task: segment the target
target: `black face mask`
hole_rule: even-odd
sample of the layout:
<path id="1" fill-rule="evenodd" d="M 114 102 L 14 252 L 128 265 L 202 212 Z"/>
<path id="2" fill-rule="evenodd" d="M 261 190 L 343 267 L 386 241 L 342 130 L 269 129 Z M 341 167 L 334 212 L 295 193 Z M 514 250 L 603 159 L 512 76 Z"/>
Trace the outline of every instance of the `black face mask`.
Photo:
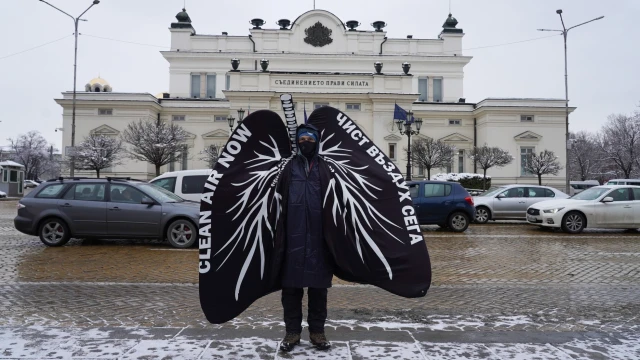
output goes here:
<path id="1" fill-rule="evenodd" d="M 315 154 L 316 144 L 315 142 L 305 141 L 303 141 L 298 143 L 299 147 L 300 147 L 300 151 L 305 157 L 309 157 Z"/>

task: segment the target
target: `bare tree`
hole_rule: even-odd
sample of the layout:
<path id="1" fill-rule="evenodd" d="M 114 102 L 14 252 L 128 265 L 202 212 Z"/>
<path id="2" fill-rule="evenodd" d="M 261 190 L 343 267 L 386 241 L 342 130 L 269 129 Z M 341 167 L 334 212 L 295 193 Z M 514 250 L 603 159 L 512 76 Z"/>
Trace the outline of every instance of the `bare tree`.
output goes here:
<path id="1" fill-rule="evenodd" d="M 11 149 L 13 153 L 13 160 L 25 166 L 25 173 L 26 179 L 38 179 L 42 173 L 46 170 L 53 148 L 41 134 L 37 131 L 31 131 L 26 134 L 19 135 L 16 139 L 9 138 Z"/>
<path id="2" fill-rule="evenodd" d="M 96 177 L 99 178 L 101 170 L 120 164 L 121 162 L 118 156 L 122 151 L 122 141 L 116 138 L 106 136 L 92 133 L 84 138 L 83 142 L 79 144 L 76 150 L 76 161 L 79 169 L 92 170 L 96 171 Z"/>
<path id="3" fill-rule="evenodd" d="M 129 150 L 130 157 L 137 160 L 149 162 L 155 166 L 156 176 L 160 176 L 160 167 L 167 164 L 175 161 L 180 158 L 184 149 L 183 143 L 187 138 L 187 133 L 183 128 L 176 124 L 168 124 L 159 120 L 154 121 L 146 120 L 130 123 L 123 132 L 122 139 L 132 147 Z"/>
<path id="4" fill-rule="evenodd" d="M 486 178 L 487 170 L 493 167 L 503 167 L 511 163 L 515 159 L 509 152 L 498 147 L 490 147 L 486 144 L 480 147 L 474 147 L 469 153 L 468 157 L 483 170 L 483 190 L 486 190 Z"/>
<path id="5" fill-rule="evenodd" d="M 222 149 L 223 145 L 217 144 L 212 144 L 200 152 L 201 157 L 199 157 L 199 160 L 206 161 L 210 168 L 213 169 L 219 157 L 219 155 Z"/>
<path id="6" fill-rule="evenodd" d="M 634 168 L 640 165 L 638 158 L 640 155 L 640 116 L 637 114 L 633 116 L 628 116 L 619 114 L 609 116 L 608 122 L 603 126 L 598 140 L 600 148 L 604 155 L 603 161 L 606 163 L 614 164 L 616 168 L 625 178 L 629 178 L 634 172 Z"/>
<path id="7" fill-rule="evenodd" d="M 430 171 L 434 168 L 443 168 L 451 165 L 454 157 L 455 147 L 438 140 L 434 140 L 431 138 L 415 140 L 411 145 L 411 159 L 414 164 L 424 167 L 427 171 L 427 179 L 430 179 Z"/>
<path id="8" fill-rule="evenodd" d="M 527 156 L 526 161 L 523 165 L 524 170 L 529 173 L 537 176 L 539 185 L 543 185 L 541 179 L 543 175 L 557 175 L 559 171 L 563 168 L 554 152 L 544 149 L 539 155 L 534 153 Z"/>
<path id="9" fill-rule="evenodd" d="M 586 131 L 579 132 L 570 134 L 571 140 L 571 147 L 569 151 L 570 173 L 571 179 L 578 179 L 582 181 L 595 178 L 602 174 L 602 160 L 603 156 L 596 136 Z"/>

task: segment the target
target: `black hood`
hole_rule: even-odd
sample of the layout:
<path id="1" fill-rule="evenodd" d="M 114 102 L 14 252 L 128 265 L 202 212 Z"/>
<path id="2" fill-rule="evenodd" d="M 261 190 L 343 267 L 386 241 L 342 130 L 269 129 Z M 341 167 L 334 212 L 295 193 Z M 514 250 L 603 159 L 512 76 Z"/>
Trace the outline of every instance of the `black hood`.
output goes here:
<path id="1" fill-rule="evenodd" d="M 302 130 L 304 130 L 312 133 L 316 135 L 317 139 L 316 144 L 314 156 L 318 155 L 318 152 L 320 144 L 320 135 L 319 130 L 315 126 L 308 124 L 302 124 L 297 127 L 296 132 L 296 143 L 297 141 L 297 134 Z M 297 150 L 298 155 L 302 155 L 299 146 L 298 147 L 298 152 Z"/>

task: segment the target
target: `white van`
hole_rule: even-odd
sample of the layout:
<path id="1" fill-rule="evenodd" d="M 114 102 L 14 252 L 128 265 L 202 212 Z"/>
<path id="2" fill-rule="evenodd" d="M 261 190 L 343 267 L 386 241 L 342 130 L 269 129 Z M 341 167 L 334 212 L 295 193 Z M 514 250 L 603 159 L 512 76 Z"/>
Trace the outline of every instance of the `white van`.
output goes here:
<path id="1" fill-rule="evenodd" d="M 580 193 L 581 192 L 585 190 L 595 186 L 599 186 L 601 184 L 596 180 L 587 180 L 585 181 L 570 181 L 570 185 L 572 189 L 572 193 L 571 195 Z"/>
<path id="2" fill-rule="evenodd" d="M 613 179 L 608 181 L 606 185 L 635 185 L 640 186 L 640 179 Z"/>
<path id="3" fill-rule="evenodd" d="M 170 172 L 167 172 L 151 180 L 150 183 L 154 184 L 174 193 L 184 199 L 187 200 L 199 202 L 204 188 L 204 185 L 212 170 L 210 169 L 200 169 L 198 170 L 186 170 Z"/>

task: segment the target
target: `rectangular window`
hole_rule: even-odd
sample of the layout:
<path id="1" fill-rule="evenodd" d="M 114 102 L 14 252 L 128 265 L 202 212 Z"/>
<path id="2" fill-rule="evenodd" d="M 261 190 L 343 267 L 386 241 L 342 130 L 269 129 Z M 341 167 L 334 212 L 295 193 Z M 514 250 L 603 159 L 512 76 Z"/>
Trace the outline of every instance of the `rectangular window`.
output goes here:
<path id="1" fill-rule="evenodd" d="M 50 185 L 43 188 L 36 196 L 36 198 L 54 198 L 58 197 L 58 196 L 65 187 L 65 184 L 53 184 L 55 185 Z"/>
<path id="2" fill-rule="evenodd" d="M 423 102 L 427 101 L 428 85 L 428 79 L 426 78 L 420 78 L 418 81 L 418 91 L 420 95 L 419 96 L 418 101 L 422 101 Z"/>
<path id="3" fill-rule="evenodd" d="M 194 98 L 200 98 L 200 94 L 201 78 L 200 74 L 192 74 L 191 77 L 191 97 Z"/>
<path id="4" fill-rule="evenodd" d="M 453 164 L 449 163 L 446 168 L 446 173 L 452 173 L 452 165 Z"/>
<path id="5" fill-rule="evenodd" d="M 388 155 L 391 160 L 396 160 L 396 143 L 389 143 L 389 148 Z"/>
<path id="6" fill-rule="evenodd" d="M 410 196 L 413 198 L 417 198 L 419 195 L 419 184 L 410 184 L 409 187 Z"/>
<path id="7" fill-rule="evenodd" d="M 226 122 L 227 120 L 227 116 L 217 115 L 214 117 L 214 121 L 219 122 Z"/>
<path id="8" fill-rule="evenodd" d="M 3 182 L 7 183 L 8 182 L 9 170 L 4 170 L 3 173 Z"/>
<path id="9" fill-rule="evenodd" d="M 169 163 L 169 171 L 171 172 L 175 171 L 175 161 L 174 163 L 173 161 Z"/>
<path id="10" fill-rule="evenodd" d="M 359 103 L 347 103 L 346 106 L 346 110 L 356 111 L 360 111 L 361 109 L 361 104 Z"/>
<path id="11" fill-rule="evenodd" d="M 521 176 L 525 176 L 532 175 L 532 174 L 526 171 L 525 168 L 526 165 L 530 156 L 534 153 L 535 149 L 534 147 L 521 147 Z"/>
<path id="12" fill-rule="evenodd" d="M 425 174 L 424 170 L 425 170 L 423 166 L 421 165 L 418 166 L 417 175 L 422 176 L 426 175 Z"/>
<path id="13" fill-rule="evenodd" d="M 521 118 L 521 122 L 533 122 L 534 120 L 534 116 L 532 115 L 521 115 L 520 120 Z"/>
<path id="14" fill-rule="evenodd" d="M 464 154 L 464 150 L 460 150 L 458 154 L 458 173 L 464 173 L 464 161 L 465 157 Z"/>
<path id="15" fill-rule="evenodd" d="M 9 170 L 10 174 L 9 182 L 14 182 L 12 183 L 18 182 L 18 171 L 16 170 Z"/>
<path id="16" fill-rule="evenodd" d="M 105 184 L 77 184 L 65 194 L 64 199 L 70 200 L 93 201 L 105 201 Z"/>
<path id="17" fill-rule="evenodd" d="M 440 78 L 435 78 L 437 79 L 433 79 L 433 101 L 436 102 L 442 102 L 443 100 L 442 87 L 442 79 Z"/>
<path id="18" fill-rule="evenodd" d="M 461 120 L 457 119 L 450 119 L 449 121 L 449 125 L 454 126 L 460 126 L 461 124 Z"/>
<path id="19" fill-rule="evenodd" d="M 451 194 L 452 186 L 447 184 L 425 184 L 424 189 L 424 197 L 441 197 L 448 196 Z"/>
<path id="20" fill-rule="evenodd" d="M 230 75 L 226 75 L 226 79 L 225 90 L 229 90 L 230 88 Z"/>
<path id="21" fill-rule="evenodd" d="M 316 109 L 327 106 L 331 106 L 330 105 L 329 103 L 314 103 L 314 109 Z"/>
<path id="22" fill-rule="evenodd" d="M 188 162 L 188 146 L 186 145 L 184 145 L 181 154 L 181 170 L 187 170 Z"/>
<path id="23" fill-rule="evenodd" d="M 206 97 L 209 98 L 216 98 L 216 75 L 207 75 L 206 78 Z"/>
<path id="24" fill-rule="evenodd" d="M 172 115 L 172 121 L 185 121 L 186 117 L 185 115 Z"/>
<path id="25" fill-rule="evenodd" d="M 176 177 L 166 177 L 168 178 L 163 178 L 155 180 L 156 181 L 150 182 L 153 184 L 161 187 L 171 192 L 174 192 L 176 180 Z"/>
<path id="26" fill-rule="evenodd" d="M 209 175 L 196 175 L 194 176 L 184 176 L 182 180 L 182 194 L 194 194 L 203 193 L 204 185 Z"/>
<path id="27" fill-rule="evenodd" d="M 98 114 L 101 115 L 112 115 L 113 113 L 113 109 L 98 109 Z"/>

